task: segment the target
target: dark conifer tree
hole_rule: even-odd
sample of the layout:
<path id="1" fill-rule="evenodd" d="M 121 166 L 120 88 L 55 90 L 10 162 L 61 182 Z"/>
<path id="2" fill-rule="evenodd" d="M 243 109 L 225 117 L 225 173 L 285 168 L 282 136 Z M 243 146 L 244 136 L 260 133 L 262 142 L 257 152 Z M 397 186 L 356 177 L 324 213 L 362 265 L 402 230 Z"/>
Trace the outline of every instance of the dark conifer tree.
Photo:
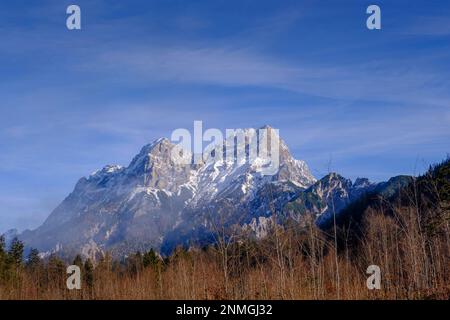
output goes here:
<path id="1" fill-rule="evenodd" d="M 83 262 L 82 257 L 78 254 L 73 261 L 73 263 L 72 264 L 77 266 L 81 268 L 79 269 L 83 269 Z"/>
<path id="2" fill-rule="evenodd" d="M 26 267 L 31 270 L 35 270 L 40 266 L 41 262 L 41 260 L 39 256 L 39 251 L 36 249 L 32 248 L 30 251 L 26 260 Z"/>
<path id="3" fill-rule="evenodd" d="M 87 259 L 85 262 L 83 270 L 83 277 L 86 284 L 89 288 L 92 288 L 94 283 L 94 267 L 90 259 Z"/>
<path id="4" fill-rule="evenodd" d="M 22 266 L 24 250 L 24 245 L 17 237 L 12 240 L 8 254 L 8 256 L 11 262 L 17 270 L 18 269 Z"/>
<path id="5" fill-rule="evenodd" d="M 143 259 L 143 265 L 145 268 L 148 267 L 156 267 L 159 262 L 159 259 L 152 247 L 148 252 L 147 252 L 144 254 Z"/>
<path id="6" fill-rule="evenodd" d="M 59 258 L 55 255 L 51 255 L 48 261 L 47 268 L 47 273 L 48 281 L 53 284 L 60 288 L 64 288 L 65 286 L 66 272 L 66 266 L 64 262 Z"/>

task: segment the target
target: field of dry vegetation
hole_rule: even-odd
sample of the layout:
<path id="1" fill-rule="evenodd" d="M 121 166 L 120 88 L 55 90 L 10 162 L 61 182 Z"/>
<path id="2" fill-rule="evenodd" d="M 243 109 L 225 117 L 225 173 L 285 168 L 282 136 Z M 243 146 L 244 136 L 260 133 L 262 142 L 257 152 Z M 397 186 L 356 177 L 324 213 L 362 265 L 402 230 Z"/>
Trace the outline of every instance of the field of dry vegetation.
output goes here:
<path id="1" fill-rule="evenodd" d="M 120 262 L 114 261 L 107 255 L 95 264 L 78 258 L 73 262 L 81 267 L 83 278 L 81 290 L 67 290 L 66 285 L 66 264 L 55 256 L 44 262 L 33 256 L 24 263 L 19 255 L 20 247 L 0 250 L 0 299 L 450 299 L 450 243 L 448 190 L 431 190 L 437 185 L 428 181 L 426 187 L 415 185 L 393 201 L 380 200 L 377 205 L 370 206 L 365 211 L 364 217 L 357 226 L 346 224 L 324 231 L 318 229 L 312 221 L 304 223 L 301 227 L 296 225 L 275 226 L 267 238 L 259 241 L 242 238 L 227 242 L 228 237 L 219 237 L 216 245 L 201 249 L 177 250 L 168 258 L 161 259 L 152 251 L 143 254 L 137 253 Z M 367 266 L 374 264 L 382 268 L 381 290 L 367 290 Z"/>

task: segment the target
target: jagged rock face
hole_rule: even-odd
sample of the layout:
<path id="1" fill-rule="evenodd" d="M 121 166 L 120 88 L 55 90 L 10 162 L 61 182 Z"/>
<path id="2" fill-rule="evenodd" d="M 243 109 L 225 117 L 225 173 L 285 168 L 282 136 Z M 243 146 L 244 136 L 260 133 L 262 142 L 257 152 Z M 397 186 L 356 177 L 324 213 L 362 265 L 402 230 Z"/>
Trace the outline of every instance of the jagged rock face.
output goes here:
<path id="1" fill-rule="evenodd" d="M 304 191 L 299 193 L 294 199 L 286 204 L 284 208 L 284 213 L 298 220 L 303 214 L 312 214 L 316 216 L 316 221 L 319 226 L 326 224 L 337 215 L 346 207 L 364 194 L 372 191 L 377 188 L 377 184 L 371 183 L 368 179 L 362 178 L 357 178 L 353 184 L 351 180 L 342 177 L 335 173 L 330 173 L 315 183 Z"/>
<path id="2" fill-rule="evenodd" d="M 173 161 L 171 153 L 174 147 L 174 145 L 167 139 L 158 139 L 155 143 L 143 147 L 140 153 L 134 158 L 129 166 L 126 170 L 126 174 L 130 177 L 135 176 L 138 181 L 138 184 L 147 187 L 166 190 L 172 192 L 176 192 L 180 187 L 182 185 L 189 181 L 193 167 L 188 165 L 183 165 L 177 164 Z"/>
<path id="3" fill-rule="evenodd" d="M 102 251 L 109 251 L 117 255 L 123 255 L 136 250 L 148 250 L 150 247 L 168 252 L 176 245 L 202 239 L 209 241 L 208 237 L 214 224 L 220 220 L 225 224 L 237 223 L 242 225 L 250 223 L 254 218 L 270 216 L 271 208 L 279 210 L 296 194 L 316 182 L 305 162 L 293 158 L 284 142 L 280 141 L 279 170 L 273 175 L 262 175 L 261 170 L 265 162 L 257 161 L 251 163 L 244 161 L 220 162 L 208 161 L 198 164 L 179 164 L 173 161 L 171 155 L 174 146 L 168 139 L 159 139 L 153 143 L 143 147 L 127 167 L 115 166 L 107 166 L 88 177 L 80 179 L 72 192 L 51 214 L 42 226 L 33 231 L 26 231 L 20 237 L 28 245 L 48 253 L 53 251 L 78 252 L 91 257 Z"/>
<path id="4" fill-rule="evenodd" d="M 306 221 L 305 216 L 314 218 L 318 226 L 323 229 L 329 228 L 343 219 L 354 218 L 358 221 L 365 207 L 371 203 L 372 199 L 387 199 L 394 195 L 399 190 L 405 187 L 411 183 L 413 178 L 409 176 L 399 176 L 393 177 L 386 182 L 374 183 L 365 178 L 357 178 L 353 184 L 351 180 L 342 177 L 335 173 L 330 173 L 306 189 L 295 194 L 289 201 L 285 203 L 279 214 L 282 217 L 291 218 L 299 222 Z M 357 204 L 360 208 L 351 207 L 352 204 Z"/>

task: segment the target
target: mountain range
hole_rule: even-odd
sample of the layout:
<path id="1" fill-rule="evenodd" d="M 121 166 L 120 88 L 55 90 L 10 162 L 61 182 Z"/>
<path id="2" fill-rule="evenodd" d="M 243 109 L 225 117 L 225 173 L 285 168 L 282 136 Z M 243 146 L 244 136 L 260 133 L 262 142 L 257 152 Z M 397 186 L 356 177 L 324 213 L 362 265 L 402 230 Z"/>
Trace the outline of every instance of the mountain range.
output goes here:
<path id="1" fill-rule="evenodd" d="M 276 174 L 268 176 L 261 173 L 263 162 L 257 161 L 250 163 L 246 161 L 218 162 L 206 160 L 199 164 L 180 164 L 172 160 L 171 154 L 175 145 L 165 138 L 159 139 L 143 147 L 127 167 L 108 165 L 77 182 L 74 189 L 37 229 L 24 231 L 19 237 L 29 247 L 37 248 L 44 256 L 52 254 L 71 255 L 79 253 L 86 257 L 94 258 L 107 251 L 116 256 L 123 256 L 138 250 L 142 252 L 152 248 L 167 255 L 178 246 L 202 245 L 214 242 L 217 230 L 234 227 L 250 231 L 250 235 L 263 238 L 271 222 L 289 219 L 300 222 L 306 215 L 313 216 L 319 227 L 325 227 L 347 207 L 365 194 L 388 192 L 408 182 L 409 177 L 395 177 L 387 182 L 373 183 L 363 177 L 353 182 L 333 172 L 318 180 L 311 173 L 306 163 L 293 157 L 284 141 L 276 135 L 279 140 L 279 168 Z"/>

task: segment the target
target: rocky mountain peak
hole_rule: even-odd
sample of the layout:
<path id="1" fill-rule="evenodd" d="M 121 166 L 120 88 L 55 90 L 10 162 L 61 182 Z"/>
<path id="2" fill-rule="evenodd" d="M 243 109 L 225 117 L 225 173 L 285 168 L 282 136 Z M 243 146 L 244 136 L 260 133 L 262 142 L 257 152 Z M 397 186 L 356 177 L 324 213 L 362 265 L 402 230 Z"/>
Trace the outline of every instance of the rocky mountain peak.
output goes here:
<path id="1" fill-rule="evenodd" d="M 266 215 L 274 204 L 278 209 L 297 192 L 305 189 L 316 181 L 310 172 L 305 162 L 293 158 L 287 146 L 277 134 L 272 136 L 271 126 L 265 126 L 259 129 L 269 129 L 264 132 L 268 136 L 268 146 L 273 138 L 279 139 L 279 158 L 269 158 L 270 163 L 279 165 L 273 175 L 264 175 L 261 170 L 267 164 L 266 159 L 257 158 L 255 163 L 240 161 L 218 163 L 205 161 L 195 165 L 175 162 L 172 156 L 175 146 L 169 139 L 163 138 L 144 146 L 127 167 L 109 165 L 80 180 L 73 191 L 51 214 L 42 226 L 35 230 L 20 235 L 26 243 L 39 249 L 49 252 L 56 250 L 72 250 L 94 254 L 99 251 L 110 250 L 118 252 L 131 250 L 136 246 L 152 247 L 158 250 L 164 247 L 168 250 L 191 237 L 200 237 L 196 230 L 204 228 L 207 235 L 209 216 L 226 210 L 229 221 L 249 221 L 256 215 Z M 248 128 L 244 133 L 256 132 Z M 227 140 L 222 143 L 226 148 Z"/>
<path id="2" fill-rule="evenodd" d="M 353 187 L 360 187 L 364 188 L 369 186 L 373 184 L 368 180 L 370 179 L 364 178 L 360 178 L 358 177 L 355 181 L 353 185 Z"/>
<path id="3" fill-rule="evenodd" d="M 169 139 L 161 138 L 150 144 L 143 147 L 137 156 L 135 156 L 126 170 L 127 175 L 136 177 L 143 186 L 152 187 L 160 189 L 165 189 L 171 191 L 175 191 L 181 185 L 185 183 L 189 180 L 192 168 L 191 165 L 178 164 L 173 161 L 172 152 L 175 146 Z"/>
<path id="4" fill-rule="evenodd" d="M 115 174 L 122 171 L 125 168 L 119 165 L 107 165 L 101 169 L 94 172 L 87 178 L 90 179 L 97 179 L 102 178 L 108 175 Z"/>

